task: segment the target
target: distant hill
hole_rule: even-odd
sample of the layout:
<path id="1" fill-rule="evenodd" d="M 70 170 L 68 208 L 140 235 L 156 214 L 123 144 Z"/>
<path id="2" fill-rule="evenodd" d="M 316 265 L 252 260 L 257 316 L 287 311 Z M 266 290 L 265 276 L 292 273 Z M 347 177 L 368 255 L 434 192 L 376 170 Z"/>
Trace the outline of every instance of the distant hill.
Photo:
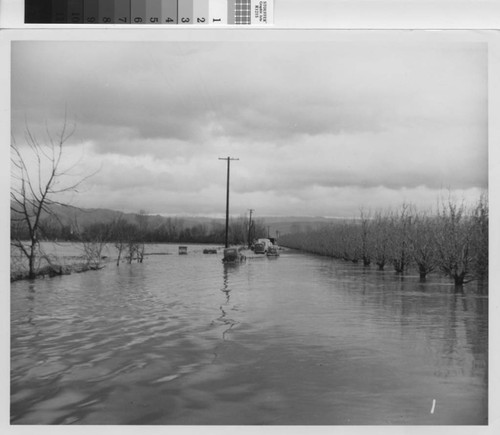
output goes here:
<path id="1" fill-rule="evenodd" d="M 55 205 L 51 208 L 57 215 L 60 221 L 66 225 L 77 225 L 83 228 L 94 223 L 110 223 L 119 219 L 123 219 L 131 223 L 136 223 L 139 215 L 138 213 L 125 213 L 115 210 L 100 208 L 80 208 L 72 206 L 65 206 Z M 332 218 L 300 216 L 302 217 L 279 217 L 253 216 L 257 221 L 263 223 L 268 229 L 270 237 L 276 237 L 278 231 L 282 235 L 292 232 L 303 231 L 311 229 L 316 229 L 338 219 Z M 216 218 L 199 216 L 176 216 L 148 215 L 148 222 L 150 226 L 156 227 L 169 220 L 175 220 L 182 223 L 184 227 L 192 227 L 198 225 L 204 225 L 210 228 L 215 223 L 220 224 L 224 224 L 226 218 Z"/>
<path id="2" fill-rule="evenodd" d="M 269 229 L 269 236 L 274 237 L 278 234 L 283 235 L 288 233 L 305 231 L 317 229 L 336 221 L 343 220 L 339 218 L 311 217 L 303 217 L 264 217 L 262 218 L 265 224 Z"/>
<path id="3" fill-rule="evenodd" d="M 51 208 L 63 224 L 70 225 L 75 223 L 79 226 L 84 227 L 94 223 L 110 223 L 119 219 L 132 223 L 136 223 L 140 213 L 126 213 L 114 210 L 101 208 L 81 208 L 70 206 L 53 205 Z M 208 224 L 214 221 L 224 222 L 222 219 L 214 219 L 207 217 L 191 217 L 187 216 L 169 217 L 158 215 L 147 215 L 149 224 L 153 226 L 159 225 L 169 219 L 173 219 L 182 220 L 186 226 L 193 226 L 199 224 Z"/>

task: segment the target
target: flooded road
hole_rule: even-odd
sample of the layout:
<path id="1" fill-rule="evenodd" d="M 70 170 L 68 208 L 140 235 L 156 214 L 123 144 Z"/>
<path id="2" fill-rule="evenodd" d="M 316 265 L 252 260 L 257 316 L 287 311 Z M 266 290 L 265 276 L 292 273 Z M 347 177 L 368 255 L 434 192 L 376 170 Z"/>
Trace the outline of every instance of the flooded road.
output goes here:
<path id="1" fill-rule="evenodd" d="M 262 425 L 323 424 L 431 424 L 474 425 L 487 423 L 488 297 L 474 292 L 455 293 L 448 281 L 432 275 L 427 284 L 420 284 L 417 276 L 398 277 L 392 271 L 380 272 L 357 265 L 287 250 L 278 258 L 257 258 L 240 265 L 221 265 L 221 255 L 204 255 L 201 247 L 188 246 L 189 255 L 177 255 L 177 245 L 149 246 L 149 252 L 168 252 L 172 255 L 149 255 L 143 264 L 108 265 L 102 270 L 27 282 L 22 280 L 11 285 L 11 424 L 258 424 Z"/>

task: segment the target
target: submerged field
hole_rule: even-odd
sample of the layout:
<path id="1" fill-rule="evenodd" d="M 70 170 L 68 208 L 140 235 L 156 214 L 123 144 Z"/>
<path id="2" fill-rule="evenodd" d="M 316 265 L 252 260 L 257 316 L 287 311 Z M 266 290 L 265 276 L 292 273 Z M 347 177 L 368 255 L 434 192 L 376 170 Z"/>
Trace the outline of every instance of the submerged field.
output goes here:
<path id="1" fill-rule="evenodd" d="M 110 261 L 102 270 L 32 281 L 18 281 L 11 284 L 11 424 L 421 424 L 480 425 L 488 423 L 488 298 L 469 287 L 457 294 L 449 280 L 433 275 L 423 284 L 417 274 L 400 275 L 346 262 L 285 249 L 278 258 L 256 257 L 238 265 L 222 265 L 221 254 L 204 255 L 201 246 L 188 246 L 188 255 L 178 255 L 178 245 L 147 245 L 148 255 L 143 263 L 117 265 Z"/>

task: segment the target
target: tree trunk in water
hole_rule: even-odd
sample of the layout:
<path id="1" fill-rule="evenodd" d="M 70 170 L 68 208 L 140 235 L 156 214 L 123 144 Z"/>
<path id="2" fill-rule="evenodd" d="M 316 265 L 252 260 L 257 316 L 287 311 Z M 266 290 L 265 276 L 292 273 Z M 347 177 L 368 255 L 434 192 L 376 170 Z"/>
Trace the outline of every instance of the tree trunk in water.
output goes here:
<path id="1" fill-rule="evenodd" d="M 462 291 L 464 283 L 465 277 L 465 273 L 461 273 L 459 274 L 455 274 L 454 277 L 454 282 L 456 290 L 460 291 L 461 289 Z"/>
<path id="2" fill-rule="evenodd" d="M 403 274 L 404 272 L 404 264 L 403 262 L 398 260 L 394 260 L 393 263 L 394 268 L 395 272 L 399 274 Z"/>
<path id="3" fill-rule="evenodd" d="M 35 261 L 36 251 L 35 252 L 36 240 L 31 239 L 31 245 L 29 254 L 30 254 L 28 259 L 29 263 L 29 274 L 28 276 L 30 280 L 35 279 L 36 277 L 35 265 Z"/>
<path id="4" fill-rule="evenodd" d="M 28 276 L 30 280 L 36 278 L 35 265 L 35 258 L 33 253 L 29 258 L 29 274 Z"/>
<path id="5" fill-rule="evenodd" d="M 428 272 L 424 265 L 423 264 L 419 264 L 419 273 L 420 281 L 421 283 L 426 282 L 426 276 Z"/>

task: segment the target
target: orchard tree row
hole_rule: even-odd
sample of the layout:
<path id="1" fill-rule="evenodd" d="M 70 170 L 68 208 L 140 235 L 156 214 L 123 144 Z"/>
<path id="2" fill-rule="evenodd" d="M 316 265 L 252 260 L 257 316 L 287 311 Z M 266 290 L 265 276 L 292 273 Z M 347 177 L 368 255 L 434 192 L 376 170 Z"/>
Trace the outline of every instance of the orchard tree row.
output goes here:
<path id="1" fill-rule="evenodd" d="M 473 280 L 487 282 L 488 274 L 488 201 L 484 194 L 473 207 L 468 207 L 451 199 L 442 202 L 433 210 L 424 212 L 417 210 L 415 206 L 404 204 L 397 210 L 373 213 L 362 210 L 358 218 L 336 222 L 317 230 L 286 234 L 279 239 L 281 245 L 309 252 L 354 262 L 362 262 L 364 266 L 375 265 L 380 271 L 391 267 L 396 272 L 402 274 L 412 268 L 418 271 L 421 281 L 425 281 L 428 274 L 434 272 L 441 272 L 452 279 L 457 287 Z"/>

